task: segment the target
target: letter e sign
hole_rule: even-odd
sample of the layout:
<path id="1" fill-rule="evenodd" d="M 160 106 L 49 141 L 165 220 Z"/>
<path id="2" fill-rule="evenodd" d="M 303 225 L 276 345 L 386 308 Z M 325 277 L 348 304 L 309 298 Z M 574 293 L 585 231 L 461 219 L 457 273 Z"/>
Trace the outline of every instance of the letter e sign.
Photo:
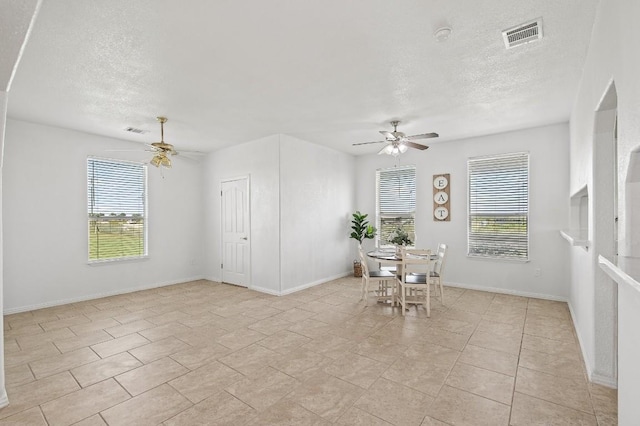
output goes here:
<path id="1" fill-rule="evenodd" d="M 433 203 L 434 201 L 433 213 L 434 221 L 450 221 L 450 174 L 438 174 L 433 176 Z"/>

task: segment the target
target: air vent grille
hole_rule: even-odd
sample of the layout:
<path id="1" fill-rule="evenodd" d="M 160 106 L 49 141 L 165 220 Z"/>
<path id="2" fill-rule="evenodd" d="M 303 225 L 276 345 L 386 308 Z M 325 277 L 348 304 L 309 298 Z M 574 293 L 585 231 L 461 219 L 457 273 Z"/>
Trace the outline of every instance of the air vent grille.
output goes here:
<path id="1" fill-rule="evenodd" d="M 147 130 L 145 130 L 132 127 L 128 127 L 124 129 L 126 130 L 125 131 L 138 134 L 144 134 L 150 132 Z"/>
<path id="2" fill-rule="evenodd" d="M 538 40 L 543 37 L 542 26 L 542 18 L 537 19 L 503 31 L 502 33 L 506 48 L 508 49 Z"/>

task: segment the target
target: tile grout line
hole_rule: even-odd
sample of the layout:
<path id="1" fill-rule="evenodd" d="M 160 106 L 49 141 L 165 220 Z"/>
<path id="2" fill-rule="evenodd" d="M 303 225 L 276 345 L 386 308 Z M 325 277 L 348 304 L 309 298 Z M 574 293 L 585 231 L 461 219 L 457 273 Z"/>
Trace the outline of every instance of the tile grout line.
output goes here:
<path id="1" fill-rule="evenodd" d="M 520 364 L 520 359 L 523 347 L 522 346 L 524 339 L 524 329 L 525 331 L 530 301 L 530 298 L 527 298 L 527 306 L 525 314 L 525 318 L 522 330 L 520 345 L 517 357 L 516 368 L 514 379 L 512 392 L 511 397 L 511 404 L 510 402 L 508 425 L 512 425 L 513 408 L 515 397 L 516 389 L 518 378 L 518 372 Z"/>
<path id="2" fill-rule="evenodd" d="M 397 325 L 392 323 L 398 318 L 397 312 L 393 312 L 391 315 L 385 314 L 387 313 L 378 314 L 375 305 L 369 309 L 354 310 L 355 314 L 349 316 L 349 321 L 355 319 L 359 316 L 364 315 L 378 315 L 383 316 L 387 318 L 387 319 L 381 327 L 377 321 L 377 319 L 373 318 L 374 324 L 371 328 L 371 332 L 369 338 L 377 332 L 383 330 L 391 325 Z M 467 336 L 463 346 L 460 350 L 455 349 L 451 348 L 457 352 L 457 355 L 452 367 L 448 371 L 443 383 L 438 392 L 439 396 L 443 387 L 446 383 L 456 365 L 461 364 L 465 364 L 464 362 L 460 361 L 460 357 L 465 348 L 469 346 L 469 342 L 471 338 L 478 329 L 478 328 L 490 308 L 492 302 L 496 300 L 494 294 L 492 297 L 492 301 L 482 314 L 477 313 L 480 317 L 480 321 L 475 321 L 469 324 L 474 324 L 473 331 Z M 224 355 L 225 356 L 230 355 L 238 351 L 240 351 L 252 345 L 257 344 L 263 346 L 259 343 L 263 340 L 268 338 L 273 335 L 282 331 L 287 331 L 299 336 L 310 339 L 307 343 L 312 342 L 320 337 L 320 336 L 327 335 L 327 333 L 322 333 L 319 335 L 314 337 L 308 336 L 302 334 L 297 331 L 292 330 L 288 330 L 288 327 L 284 329 L 276 331 L 276 333 L 269 334 L 264 336 L 260 341 L 253 342 L 236 350 Z M 253 324 L 257 323 L 266 319 L 280 314 L 289 310 L 298 308 L 305 311 L 303 306 L 316 300 L 321 301 L 323 295 L 315 297 L 308 301 L 303 301 L 297 302 L 297 305 L 294 303 L 290 308 L 285 311 L 282 311 L 278 313 L 274 313 L 263 318 L 251 318 L 255 320 Z M 455 334 L 462 336 L 466 336 L 466 333 L 458 333 L 455 331 L 451 331 L 444 328 L 439 327 L 434 323 L 433 318 L 428 320 L 418 315 L 410 315 L 416 321 L 422 321 L 424 320 L 423 324 L 429 324 L 427 330 L 429 329 L 440 330 L 444 332 Z M 511 407 L 510 410 L 509 419 L 511 419 L 513 402 L 515 393 L 515 386 L 518 374 L 518 367 L 520 362 L 520 358 L 523 347 L 524 331 L 520 335 L 520 342 L 516 366 L 516 374 L 514 377 L 514 387 L 512 391 Z M 374 381 L 380 380 L 385 373 L 385 372 L 389 370 L 393 364 L 393 362 L 389 363 L 381 361 L 368 357 L 367 354 L 358 354 L 355 350 L 355 348 L 348 349 L 349 353 L 355 354 L 385 365 L 387 367 L 379 373 Z M 183 374 L 178 377 L 182 377 L 185 375 L 198 369 L 193 370 L 189 369 L 183 364 L 179 362 L 172 358 L 175 352 L 170 354 L 165 355 L 165 357 L 169 358 L 188 370 Z M 371 386 L 368 388 L 361 387 L 360 396 L 348 407 L 344 411 L 341 417 L 349 410 L 355 405 L 355 404 L 362 396 Z M 214 356 L 211 362 L 215 361 L 220 362 L 224 365 L 240 374 L 246 378 L 250 378 L 232 367 L 219 360 Z M 287 376 L 292 378 L 297 381 L 301 384 L 305 383 L 282 371 L 281 371 L 274 367 L 274 370 L 279 372 Z M 338 306 L 331 305 L 328 311 L 339 312 L 344 312 L 338 309 Z M 500 403 L 500 401 L 496 401 L 490 398 L 485 397 L 462 389 L 462 391 L 467 392 L 471 394 L 476 395 L 483 398 Z M 444 316 L 446 313 L 451 311 L 451 307 L 447 307 L 447 309 L 442 311 L 436 312 L 440 315 Z M 369 324 L 365 318 L 364 322 L 356 322 L 353 326 L 361 326 Z M 251 324 L 233 330 L 229 330 L 227 334 L 231 333 L 236 330 L 240 330 L 246 328 L 250 329 Z M 31 363 L 26 363 L 28 367 L 30 372 L 33 376 L 36 382 L 35 376 L 31 367 Z M 330 375 L 340 381 L 351 384 L 352 383 L 347 381 L 336 376 Z M 167 299 L 175 293 L 167 293 L 162 295 L 162 297 Z M 590 401 L 593 408 L 593 397 L 590 388 L 589 391 Z M 171 335 L 172 336 L 183 343 L 191 347 L 193 347 L 178 337 Z M 464 292 L 463 292 L 454 300 L 454 304 L 463 296 Z M 134 356 L 127 350 L 119 353 L 127 353 L 135 359 L 139 359 Z M 52 341 L 54 347 L 59 353 L 60 351 L 55 341 Z M 289 395 L 294 391 L 291 391 L 279 399 L 280 401 Z M 161 313 L 157 315 L 162 315 L 163 308 L 158 308 L 157 311 Z M 272 302 L 278 300 L 269 298 L 264 298 L 264 300 L 269 300 Z M 332 363 L 336 363 L 339 359 L 330 358 L 332 361 Z M 325 323 L 328 327 L 335 327 L 335 324 L 331 324 Z M 93 348 L 92 349 L 91 345 L 86 346 L 91 349 L 93 353 L 97 354 Z M 417 342 L 414 342 L 408 346 L 406 350 L 402 352 L 404 354 L 412 344 L 414 344 Z M 315 351 L 312 352 L 325 357 L 327 356 Z M 494 371 L 481 367 L 475 367 L 482 369 L 486 371 Z M 80 384 L 72 373 L 72 376 L 78 385 Z M 527 311 L 528 312 L 530 300 L 527 300 Z M 313 316 L 320 314 L 317 312 L 307 311 L 314 314 Z M 341 290 L 333 290 L 331 294 L 339 292 Z M 424 392 L 408 387 L 411 389 L 424 394 Z M 77 336 L 79 335 L 75 331 L 72 330 L 70 331 Z M 351 338 L 346 339 L 352 342 L 357 342 Z M 167 382 L 165 382 L 153 388 L 154 389 L 161 385 L 165 383 L 170 384 Z M 103 358 L 98 355 L 98 359 L 106 359 L 107 357 Z M 498 333 L 490 333 L 499 336 L 501 335 Z M 270 302 L 264 302 L 268 304 L 265 306 L 270 306 Z M 525 314 L 525 325 L 527 318 L 527 314 Z M 147 345 L 156 342 L 154 341 L 147 343 Z M 344 305 L 351 304 L 344 301 Z M 176 392 L 184 397 L 180 392 L 176 390 Z M 17 348 L 22 349 L 19 343 Z M 256 300 L 255 296 L 253 299 L 246 299 L 249 300 Z M 116 380 L 121 388 L 122 385 Z M 475 312 L 471 311 L 468 313 L 472 314 Z M 434 401 L 436 400 L 438 396 L 434 397 Z M 346 299 L 347 296 L 340 296 Z M 149 365 L 142 363 L 142 366 Z M 240 315 L 244 315 L 244 313 L 240 312 Z M 367 412 L 368 414 L 373 416 L 373 414 Z M 90 323 L 94 320 L 89 319 Z M 284 354 L 280 353 L 281 358 Z M 399 359 L 396 355 L 395 360 Z M 225 320 L 230 317 L 224 317 Z M 61 321 L 66 318 L 60 318 Z M 295 349 L 304 349 L 299 347 Z M 500 374 L 505 374 L 498 372 L 494 372 Z M 193 402 L 192 404 L 190 408 L 194 406 Z M 211 321 L 212 324 L 215 320 L 215 319 Z M 316 319 L 315 321 L 323 322 Z M 151 327 L 154 328 L 159 326 L 155 324 L 156 327 Z M 266 333 L 261 333 L 258 331 L 261 335 Z M 222 343 L 221 346 L 226 347 Z M 238 399 L 238 398 L 232 395 L 234 398 Z M 188 408 L 181 411 L 182 412 L 188 409 Z M 102 415 L 100 412 L 100 416 L 102 419 Z M 192 329 L 195 327 L 188 327 Z M 105 328 L 101 330 L 106 331 Z M 227 347 L 230 351 L 232 349 Z M 175 390 L 171 385 L 169 386 Z M 65 317 L 68 318 L 74 318 L 72 317 Z M 397 383 L 400 385 L 405 386 L 399 383 Z M 84 389 L 81 386 L 80 389 Z M 427 415 L 422 418 L 424 419 Z M 145 307 L 144 309 L 149 309 Z M 134 332 L 133 334 L 138 334 Z M 71 369 L 65 371 L 70 371 Z M 346 312 L 346 309 L 343 310 Z M 40 328 L 42 329 L 39 323 Z M 345 288 L 348 286 L 344 286 Z M 234 314 L 232 317 L 236 315 Z M 245 404 L 249 406 L 249 404 Z"/>

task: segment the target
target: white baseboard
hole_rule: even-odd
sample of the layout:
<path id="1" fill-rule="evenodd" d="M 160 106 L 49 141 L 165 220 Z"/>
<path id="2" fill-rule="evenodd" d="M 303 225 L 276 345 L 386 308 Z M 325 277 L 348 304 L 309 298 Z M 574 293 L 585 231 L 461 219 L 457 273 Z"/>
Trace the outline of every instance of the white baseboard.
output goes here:
<path id="1" fill-rule="evenodd" d="M 577 337 L 582 356 L 585 366 L 589 380 L 591 380 L 593 373 L 593 368 L 589 357 L 584 345 L 578 326 L 575 313 L 571 303 L 569 300 L 568 305 L 574 329 Z"/>
<path id="2" fill-rule="evenodd" d="M 343 273 L 328 277 L 308 283 L 292 288 L 282 291 L 280 295 L 285 295 L 293 293 L 312 287 L 334 280 L 348 276 L 353 274 L 353 271 L 343 272 Z"/>
<path id="3" fill-rule="evenodd" d="M 29 311 L 62 305 L 107 297 L 117 295 L 130 293 L 145 290 L 183 283 L 197 280 L 206 279 L 204 276 L 195 276 L 182 279 L 168 281 L 137 287 L 132 287 L 106 292 L 72 298 L 64 299 L 19 307 L 4 309 L 3 314 L 6 315 Z"/>
<path id="4" fill-rule="evenodd" d="M 572 306 L 568 298 L 553 295 L 549 295 L 508 289 L 481 286 L 458 283 L 445 282 L 444 284 L 448 286 L 475 290 L 484 291 L 528 297 L 555 301 L 566 302 L 568 305 L 574 327 L 582 355 L 589 380 L 594 383 L 612 388 L 617 388 L 617 381 L 615 378 L 595 373 L 589 357 L 587 353 L 577 325 L 576 317 Z"/>
<path id="5" fill-rule="evenodd" d="M 459 283 L 448 282 L 444 282 L 445 286 L 455 287 L 473 290 L 491 292 L 519 296 L 535 298 L 555 301 L 566 302 L 569 300 L 565 297 L 560 296 L 543 294 L 539 293 L 527 292 L 516 290 L 500 288 L 483 286 L 471 284 Z"/>
<path id="6" fill-rule="evenodd" d="M 9 405 L 9 402 L 7 393 L 5 388 L 2 388 L 0 392 L 0 409 L 5 407 Z"/>
<path id="7" fill-rule="evenodd" d="M 277 296 L 281 296 L 279 292 L 275 290 L 262 287 L 258 286 L 248 286 L 247 289 L 259 292 L 273 295 Z M 222 282 L 220 277 L 216 276 L 207 276 L 203 279 L 217 283 L 221 283 L 230 285 L 234 285 L 232 284 L 224 283 Z"/>
<path id="8" fill-rule="evenodd" d="M 257 286 L 252 286 L 248 289 L 251 290 L 259 292 L 276 296 L 281 296 L 280 292 L 276 290 L 266 288 Z"/>
<path id="9" fill-rule="evenodd" d="M 576 319 L 575 313 L 571 303 L 568 302 L 569 309 L 574 327 L 584 362 L 589 381 L 601 385 L 612 388 L 617 389 L 617 380 L 616 378 L 604 375 L 594 372 L 592 364 L 584 345 Z"/>
<path id="10" fill-rule="evenodd" d="M 529 292 L 500 288 L 488 287 L 477 285 L 461 283 L 445 282 L 444 285 L 448 286 L 474 290 L 491 292 L 505 294 L 549 300 L 564 302 L 568 302 L 566 298 L 560 296 Z M 349 276 L 353 274 L 353 271 L 349 271 L 298 286 L 282 291 L 278 291 L 257 286 L 250 287 L 249 289 L 273 295 L 281 296 L 294 293 L 315 286 L 337 279 Z"/>
<path id="11" fill-rule="evenodd" d="M 327 277 L 292 288 L 283 291 L 279 291 L 258 286 L 252 286 L 248 289 L 272 295 L 278 296 L 282 296 L 290 294 L 312 287 L 331 281 L 337 279 L 345 277 L 353 274 L 353 270 L 332 276 Z"/>
<path id="12" fill-rule="evenodd" d="M 614 389 L 617 389 L 618 384 L 616 379 L 596 373 L 592 373 L 590 376 L 590 381 L 596 384 L 600 385 Z"/>

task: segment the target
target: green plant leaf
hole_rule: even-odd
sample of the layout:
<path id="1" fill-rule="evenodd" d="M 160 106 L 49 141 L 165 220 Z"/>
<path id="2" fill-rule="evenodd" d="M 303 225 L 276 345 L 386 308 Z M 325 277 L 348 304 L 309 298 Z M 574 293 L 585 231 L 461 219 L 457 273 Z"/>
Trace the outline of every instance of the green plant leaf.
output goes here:
<path id="1" fill-rule="evenodd" d="M 373 238 L 375 235 L 375 228 L 372 227 L 366 219 L 368 216 L 368 214 L 363 214 L 359 211 L 352 214 L 352 218 L 351 222 L 352 224 L 351 228 L 353 231 L 350 235 L 351 238 L 356 239 L 360 243 L 362 243 L 362 240 L 366 238 Z"/>

